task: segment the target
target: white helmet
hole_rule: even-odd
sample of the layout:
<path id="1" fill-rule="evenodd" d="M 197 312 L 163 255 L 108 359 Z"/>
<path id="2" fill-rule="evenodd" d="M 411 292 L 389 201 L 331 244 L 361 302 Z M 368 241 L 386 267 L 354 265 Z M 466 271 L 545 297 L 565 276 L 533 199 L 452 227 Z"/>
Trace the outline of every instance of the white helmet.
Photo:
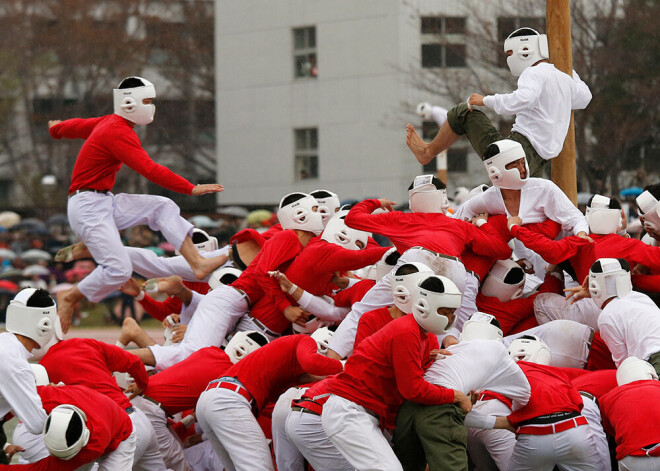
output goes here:
<path id="1" fill-rule="evenodd" d="M 238 279 L 242 272 L 242 271 L 236 268 L 229 266 L 221 267 L 213 271 L 209 277 L 208 281 L 211 291 L 221 285 L 229 285 Z"/>
<path id="2" fill-rule="evenodd" d="M 347 210 L 341 210 L 332 217 L 327 223 L 321 237 L 325 241 L 332 243 L 349 250 L 360 250 L 366 247 L 368 241 L 369 233 L 351 228 L 345 224 L 345 218 L 349 211 Z M 359 241 L 362 245 L 361 248 L 358 244 Z"/>
<path id="3" fill-rule="evenodd" d="M 433 118 L 432 106 L 430 103 L 426 102 L 422 102 L 417 105 L 416 109 L 416 113 L 425 120 L 432 120 Z"/>
<path id="4" fill-rule="evenodd" d="M 509 259 L 504 260 L 497 260 L 493 265 L 485 278 L 480 291 L 484 296 L 495 297 L 501 302 L 505 303 L 518 298 L 522 297 L 525 283 L 525 275 L 524 271 L 517 263 Z"/>
<path id="5" fill-rule="evenodd" d="M 444 183 L 433 175 L 417 175 L 409 188 L 409 207 L 412 212 L 421 213 L 441 213 L 446 214 L 449 204 L 446 187 Z"/>
<path id="6" fill-rule="evenodd" d="M 325 324 L 322 320 L 317 317 L 311 314 L 303 327 L 298 324 L 294 323 L 292 325 L 292 329 L 294 333 L 305 334 L 310 334 L 314 332 L 319 328 L 323 327 Z"/>
<path id="7" fill-rule="evenodd" d="M 648 362 L 635 357 L 628 357 L 621 363 L 617 369 L 616 376 L 618 387 L 635 381 L 648 380 L 658 380 L 658 375 L 654 367 Z"/>
<path id="8" fill-rule="evenodd" d="M 114 104 L 114 113 L 138 125 L 145 125 L 152 122 L 155 114 L 155 104 L 144 104 L 143 100 L 148 99 L 152 99 L 156 97 L 156 93 L 154 85 L 144 78 L 135 76 L 125 78 L 113 92 Z"/>
<path id="9" fill-rule="evenodd" d="M 197 251 L 201 253 L 214 251 L 218 249 L 218 242 L 216 237 L 209 236 L 209 234 L 203 230 L 198 228 L 193 229 L 192 239 L 193 243 L 197 249 Z"/>
<path id="10" fill-rule="evenodd" d="M 504 42 L 504 52 L 513 51 L 512 55 L 507 57 L 507 63 L 513 76 L 519 77 L 524 69 L 533 65 L 541 60 L 549 58 L 548 40 L 546 34 L 539 34 L 537 31 L 527 27 L 523 27 L 518 29 L 509 35 Z"/>
<path id="11" fill-rule="evenodd" d="M 443 276 L 437 275 L 431 275 L 423 278 L 419 283 L 412 296 L 413 300 L 412 311 L 414 318 L 421 327 L 429 332 L 438 335 L 446 333 L 455 323 L 456 317 L 451 320 L 445 315 L 438 313 L 438 309 L 445 308 L 456 309 L 461 306 L 462 298 L 461 292 L 451 280 Z"/>
<path id="12" fill-rule="evenodd" d="M 34 361 L 38 361 L 46 355 L 51 347 L 61 341 L 64 337 L 59 316 L 56 316 L 54 323 L 54 334 L 47 344 L 39 349 L 33 350 L 31 360 Z"/>
<path id="13" fill-rule="evenodd" d="M 323 223 L 321 214 L 317 212 L 318 202 L 313 196 L 298 192 L 295 192 L 287 195 L 281 200 L 277 214 L 278 219 L 284 229 L 296 229 L 311 232 L 319 236 L 323 230 Z"/>
<path id="14" fill-rule="evenodd" d="M 268 343 L 268 338 L 260 332 L 256 331 L 242 331 L 234 334 L 233 336 L 225 348 L 225 352 L 229 357 L 231 361 L 235 364 L 249 354 L 255 351 Z"/>
<path id="15" fill-rule="evenodd" d="M 86 416 L 84 412 L 76 406 L 68 404 L 64 404 L 56 407 L 50 413 L 44 426 L 43 433 L 44 442 L 50 454 L 63 460 L 69 460 L 75 457 L 82 448 L 88 443 L 90 436 L 90 432 L 86 425 Z"/>
<path id="16" fill-rule="evenodd" d="M 646 233 L 642 238 L 641 241 L 646 244 L 651 246 L 660 247 L 660 241 L 656 239 L 652 238 L 650 234 Z"/>
<path id="17" fill-rule="evenodd" d="M 589 274 L 589 290 L 591 297 L 598 307 L 601 309 L 606 300 L 615 297 L 624 297 L 630 293 L 632 289 L 630 270 L 630 265 L 625 259 L 605 258 L 601 258 L 591 266 Z"/>
<path id="18" fill-rule="evenodd" d="M 55 323 L 58 319 L 57 314 L 57 309 L 54 301 L 46 290 L 31 288 L 25 288 L 16 295 L 7 308 L 6 313 L 6 330 L 10 332 L 28 337 L 37 343 L 41 349 L 50 341 L 54 334 L 55 330 Z"/>
<path id="19" fill-rule="evenodd" d="M 315 198 L 318 204 L 318 212 L 321 214 L 324 226 L 326 225 L 339 209 L 341 205 L 338 195 L 327 190 L 320 189 L 311 192 L 310 195 Z"/>
<path id="20" fill-rule="evenodd" d="M 330 327 L 326 326 L 318 329 L 311 334 L 311 336 L 317 343 L 318 353 L 322 354 L 326 354 L 329 348 L 329 344 L 334 334 L 334 332 Z"/>
<path id="21" fill-rule="evenodd" d="M 43 365 L 36 363 L 29 363 L 35 377 L 36 386 L 41 386 L 48 385 L 50 382 L 47 370 Z"/>
<path id="22" fill-rule="evenodd" d="M 552 356 L 551 351 L 545 342 L 538 337 L 533 335 L 524 335 L 512 341 L 508 349 L 509 355 L 514 361 L 524 361 L 544 365 L 550 365 Z"/>
<path id="23" fill-rule="evenodd" d="M 492 144 L 488 147 L 482 158 L 489 177 L 494 186 L 505 189 L 519 190 L 527 183 L 529 176 L 529 169 L 525 153 L 521 144 L 515 141 L 508 139 L 503 139 Z M 525 159 L 525 179 L 522 178 L 518 168 L 506 169 L 507 165 L 520 159 Z"/>
<path id="24" fill-rule="evenodd" d="M 394 305 L 402 311 L 407 314 L 412 312 L 412 304 L 413 294 L 417 286 L 419 281 L 429 275 L 435 274 L 428 266 L 420 262 L 411 262 L 404 264 L 397 268 L 392 277 L 391 283 Z"/>
<path id="25" fill-rule="evenodd" d="M 492 315 L 476 311 L 465 323 L 460 336 L 460 341 L 465 341 L 477 339 L 493 340 L 497 340 L 501 341 L 503 337 L 503 333 L 501 329 L 499 321 Z"/>
<path id="26" fill-rule="evenodd" d="M 616 202 L 608 197 L 596 194 L 590 200 L 587 206 L 585 216 L 588 223 L 591 233 L 603 235 L 617 233 L 621 226 L 621 209 L 611 206 L 616 206 Z"/>
<path id="27" fill-rule="evenodd" d="M 650 191 L 646 190 L 635 199 L 640 211 L 640 215 L 644 218 L 644 225 L 645 229 L 649 229 L 655 232 L 660 232 L 660 203 L 653 195 Z"/>

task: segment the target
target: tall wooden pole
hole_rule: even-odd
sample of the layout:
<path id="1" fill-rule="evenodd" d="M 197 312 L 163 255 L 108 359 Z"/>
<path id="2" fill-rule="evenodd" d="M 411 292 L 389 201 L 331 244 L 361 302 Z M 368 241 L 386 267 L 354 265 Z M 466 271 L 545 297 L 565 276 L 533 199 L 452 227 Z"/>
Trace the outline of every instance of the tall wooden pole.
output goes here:
<path id="1" fill-rule="evenodd" d="M 570 75 L 573 69 L 570 12 L 570 0 L 546 0 L 546 9 L 547 31 L 549 46 L 550 61 L 554 64 L 556 68 Z M 560 187 L 573 203 L 577 205 L 577 191 L 575 149 L 575 135 L 573 113 L 571 113 L 571 119 L 567 135 L 561 153 L 555 158 L 551 160 L 552 176 L 553 181 Z"/>

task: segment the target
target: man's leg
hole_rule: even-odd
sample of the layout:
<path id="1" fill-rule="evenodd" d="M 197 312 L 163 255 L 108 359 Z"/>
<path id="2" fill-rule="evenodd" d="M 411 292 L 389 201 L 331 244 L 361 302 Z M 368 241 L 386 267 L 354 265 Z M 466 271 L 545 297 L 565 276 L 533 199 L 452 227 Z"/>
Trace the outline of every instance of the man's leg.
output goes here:
<path id="1" fill-rule="evenodd" d="M 287 417 L 291 411 L 291 401 L 300 398 L 306 389 L 293 387 L 284 392 L 278 399 L 273 409 L 272 416 L 272 440 L 275 459 L 278 469 L 283 469 L 294 471 L 300 471 L 304 469 L 304 457 L 293 443 L 290 441 L 285 429 Z"/>
<path id="2" fill-rule="evenodd" d="M 595 447 L 599 457 L 602 471 L 611 471 L 611 466 L 609 448 L 607 436 L 603 428 L 600 410 L 596 402 L 589 397 L 583 395 L 583 408 L 581 412 L 586 418 L 593 438 Z"/>
<path id="3" fill-rule="evenodd" d="M 464 424 L 465 413 L 457 406 L 452 404 L 418 407 L 418 419 L 416 423 L 415 431 L 423 447 L 430 471 L 446 470 L 459 471 L 467 471 L 468 466 L 467 451 L 467 431 Z"/>
<path id="4" fill-rule="evenodd" d="M 379 419 L 369 414 L 365 408 L 338 396 L 333 396 L 324 404 L 322 416 L 322 426 L 331 441 L 348 462 L 357 469 L 368 469 L 376 471 L 404 471 L 392 449 L 380 429 Z"/>
<path id="5" fill-rule="evenodd" d="M 431 162 L 434 157 L 441 152 L 447 149 L 456 142 L 460 136 L 455 133 L 450 127 L 447 121 L 445 121 L 434 138 L 430 143 L 425 143 L 416 131 L 413 125 L 407 124 L 407 132 L 406 143 L 421 164 L 425 165 Z"/>
<path id="6" fill-rule="evenodd" d="M 136 434 L 136 448 L 134 458 L 133 471 L 166 471 L 167 469 L 159 450 L 155 432 L 154 429 L 146 415 L 139 409 L 136 408 L 129 416 L 133 423 L 133 427 Z"/>
<path id="7" fill-rule="evenodd" d="M 124 319 L 119 339 L 118 340 L 124 347 L 133 342 L 140 348 L 145 348 L 155 344 L 156 343 L 137 323 L 134 319 L 129 317 L 129 318 Z"/>
<path id="8" fill-rule="evenodd" d="M 134 455 L 136 448 L 136 432 L 134 429 L 129 437 L 120 443 L 115 450 L 101 457 L 98 461 L 99 471 L 131 471 L 133 465 Z"/>
<path id="9" fill-rule="evenodd" d="M 468 428 L 468 448 L 471 458 L 478 469 L 488 471 L 506 470 L 508 468 L 516 441 L 515 434 L 507 430 L 501 429 L 496 429 L 488 430 L 484 429 Z M 484 401 L 479 401 L 474 405 L 473 409 L 485 414 L 495 416 L 507 416 L 512 412 L 510 408 L 500 401 L 495 399 Z"/>
<path id="10" fill-rule="evenodd" d="M 396 418 L 396 426 L 393 438 L 393 448 L 396 455 L 403 467 L 404 471 L 422 471 L 426 468 L 427 461 L 424 449 L 416 431 L 417 425 L 418 413 L 424 414 L 422 405 L 413 403 L 409 401 L 405 401 L 400 408 Z"/>

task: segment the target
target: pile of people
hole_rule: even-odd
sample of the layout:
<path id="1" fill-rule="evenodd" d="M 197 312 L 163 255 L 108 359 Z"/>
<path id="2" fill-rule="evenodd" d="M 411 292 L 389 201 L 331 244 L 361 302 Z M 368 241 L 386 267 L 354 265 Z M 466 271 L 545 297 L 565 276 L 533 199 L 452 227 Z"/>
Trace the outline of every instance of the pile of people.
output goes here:
<path id="1" fill-rule="evenodd" d="M 37 470 L 224 470 L 468 470 L 610 470 L 660 470 L 660 310 L 651 296 L 660 291 L 660 184 L 648 186 L 636 200 L 647 241 L 629 238 L 618 200 L 595 194 L 583 215 L 553 182 L 530 176 L 529 149 L 534 149 L 538 172 L 564 135 L 527 136 L 528 126 L 540 114 L 563 122 L 566 112 L 589 103 L 579 78 L 549 70 L 543 36 L 527 29 L 504 42 L 521 88 L 556 86 L 568 102 L 541 94 L 526 112 L 517 95 L 520 124 L 510 140 L 491 130 L 476 106 L 485 103 L 512 110 L 511 96 L 477 97 L 449 112 L 449 133 L 460 128 L 480 150 L 492 187 L 480 186 L 450 215 L 446 184 L 432 175 L 418 175 L 409 187 L 409 212 L 395 211 L 389 198 L 367 199 L 345 209 L 332 191 L 295 192 L 282 197 L 277 214 L 279 223 L 262 233 L 250 228 L 237 232 L 226 247 L 182 219 L 169 199 L 145 195 L 112 195 L 113 176 L 122 162 L 168 188 L 194 195 L 223 190 L 220 185 L 193 185 L 152 162 L 139 145 L 131 124 L 147 124 L 153 117 L 154 86 L 137 76 L 124 80 L 115 93 L 115 115 L 50 123 L 53 137 L 86 138 L 73 174 L 68 216 L 81 241 L 58 255 L 65 260 L 93 257 L 99 264 L 94 273 L 54 301 L 45 290 L 30 288 L 20 291 L 7 310 L 7 333 L 0 334 L 3 376 L 0 386 L 0 414 L 12 413 L 21 420 L 5 452 L 19 455 L 24 469 Z M 81 298 L 98 299 L 118 288 L 133 296 L 166 325 L 166 343 L 159 345 L 134 323 L 126 321 L 116 346 L 90 339 L 64 339 L 74 309 Z M 162 232 L 182 255 L 169 258 L 119 244 L 116 230 L 143 222 Z M 418 158 L 425 158 L 427 145 L 408 129 L 409 146 Z M 381 247 L 371 235 L 387 236 L 394 247 Z M 133 271 L 150 280 L 142 287 L 130 278 Z M 164 302 L 154 300 L 154 292 L 170 296 Z M 564 106 L 549 114 L 538 108 Z"/>

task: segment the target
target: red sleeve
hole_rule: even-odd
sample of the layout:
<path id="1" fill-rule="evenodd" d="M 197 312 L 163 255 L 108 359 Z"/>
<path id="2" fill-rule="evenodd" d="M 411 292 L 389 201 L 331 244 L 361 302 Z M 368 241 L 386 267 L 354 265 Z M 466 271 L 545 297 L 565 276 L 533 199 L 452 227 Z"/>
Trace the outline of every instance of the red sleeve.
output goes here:
<path id="1" fill-rule="evenodd" d="M 363 279 L 352 286 L 348 288 L 341 290 L 335 294 L 333 298 L 336 307 L 351 307 L 355 302 L 359 302 L 369 290 L 375 286 L 375 281 L 370 279 Z"/>
<path id="2" fill-rule="evenodd" d="M 395 211 L 372 215 L 371 213 L 382 206 L 378 199 L 367 199 L 353 206 L 345 218 L 346 225 L 354 229 L 376 233 L 387 237 L 394 231 L 400 231 L 401 227 L 398 221 L 403 212 Z"/>
<path id="3" fill-rule="evenodd" d="M 582 248 L 586 245 L 590 244 L 590 242 L 575 236 L 566 237 L 558 241 L 552 240 L 542 235 L 520 226 L 515 225 L 511 227 L 511 233 L 525 245 L 529 249 L 537 253 L 550 264 L 558 264 L 574 256 Z"/>
<path id="4" fill-rule="evenodd" d="M 372 316 L 365 313 L 359 319 L 355 338 L 353 346 L 353 350 L 355 351 L 360 343 L 366 338 L 373 334 L 374 332 L 373 326 L 372 326 L 370 321 Z"/>
<path id="5" fill-rule="evenodd" d="M 431 384 L 423 379 L 424 371 L 422 367 L 424 350 L 421 339 L 415 332 L 404 332 L 392 342 L 392 352 L 393 366 L 398 390 L 405 399 L 422 404 L 430 405 L 441 404 L 450 404 L 454 402 L 454 392 L 450 389 Z"/>
<path id="6" fill-rule="evenodd" d="M 487 222 L 479 228 L 470 223 L 459 220 L 454 220 L 464 228 L 466 243 L 470 246 L 475 253 L 488 256 L 494 259 L 508 259 L 511 255 L 511 249 L 506 241 L 500 234 L 494 226 Z"/>
<path id="7" fill-rule="evenodd" d="M 588 370 L 577 368 L 564 367 L 562 369 L 571 382 L 576 378 L 590 372 Z"/>
<path id="8" fill-rule="evenodd" d="M 72 471 L 77 469 L 86 464 L 91 463 L 101 456 L 84 448 L 71 460 L 63 460 L 51 455 L 35 463 L 19 465 L 15 464 L 11 465 L 0 465 L 0 470 L 13 471 Z"/>
<path id="9" fill-rule="evenodd" d="M 643 290 L 650 292 L 660 292 L 660 275 L 632 275 L 632 282 L 635 288 Z"/>
<path id="10" fill-rule="evenodd" d="M 324 376 L 333 375 L 339 373 L 343 370 L 343 366 L 339 360 L 329 358 L 318 353 L 318 348 L 315 340 L 308 336 L 302 336 L 296 347 L 296 354 L 297 360 L 301 367 L 306 373 L 317 376 Z"/>
<path id="11" fill-rule="evenodd" d="M 351 270 L 356 270 L 375 263 L 379 261 L 383 254 L 391 247 L 380 247 L 366 248 L 362 250 L 352 250 L 346 249 L 335 244 L 332 253 L 323 262 L 324 267 L 330 272 L 343 272 Z"/>
<path id="12" fill-rule="evenodd" d="M 171 171 L 166 167 L 154 162 L 143 148 L 137 136 L 134 132 L 121 132 L 114 135 L 115 139 L 108 143 L 113 156 L 154 183 L 173 191 L 185 194 L 190 194 L 195 186 L 184 178 Z"/>
<path id="13" fill-rule="evenodd" d="M 170 297 L 162 302 L 157 301 L 145 294 L 144 298 L 139 302 L 150 316 L 162 322 L 169 314 L 176 313 L 180 313 L 182 305 L 182 301 L 178 298 L 174 297 Z"/>
<path id="14" fill-rule="evenodd" d="M 294 258 L 300 251 L 300 243 L 295 232 L 291 231 L 282 231 L 273 237 L 265 244 L 261 250 L 257 265 L 254 272 L 255 277 L 257 277 L 264 292 L 278 308 L 282 312 L 288 307 L 293 304 L 291 300 L 282 292 L 277 281 L 268 275 L 269 271 L 278 270 L 282 264 Z"/>
<path id="15" fill-rule="evenodd" d="M 263 246 L 266 240 L 259 232 L 252 228 L 246 228 L 234 234 L 230 239 L 230 243 L 236 244 L 248 241 L 253 241 L 257 243 L 261 247 Z"/>
<path id="16" fill-rule="evenodd" d="M 619 251 L 618 258 L 624 258 L 637 264 L 641 264 L 649 268 L 652 272 L 656 272 L 660 270 L 660 247 L 650 246 L 639 240 L 632 238 L 627 238 L 619 236 L 616 241 L 617 253 Z M 657 284 L 656 286 L 656 292 L 658 289 Z"/>
<path id="17" fill-rule="evenodd" d="M 56 139 L 66 138 L 71 139 L 86 139 L 91 133 L 98 123 L 104 119 L 104 117 L 100 117 L 96 118 L 90 118 L 86 119 L 76 118 L 63 121 L 49 128 L 50 136 Z"/>
<path id="18" fill-rule="evenodd" d="M 146 389 L 149 379 L 143 363 L 138 357 L 119 347 L 94 340 L 92 342 L 96 347 L 102 351 L 105 357 L 108 368 L 112 371 L 125 372 L 130 374 L 141 389 Z"/>

